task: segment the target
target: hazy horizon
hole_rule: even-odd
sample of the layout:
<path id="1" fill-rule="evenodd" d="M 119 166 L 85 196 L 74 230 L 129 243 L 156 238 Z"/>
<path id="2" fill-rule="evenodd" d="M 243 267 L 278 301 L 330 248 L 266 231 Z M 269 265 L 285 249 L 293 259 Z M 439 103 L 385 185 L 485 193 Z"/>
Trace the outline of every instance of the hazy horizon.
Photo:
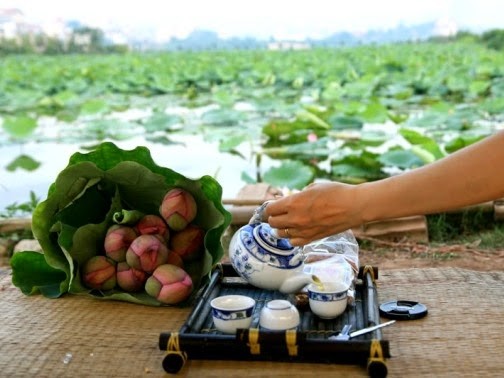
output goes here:
<path id="1" fill-rule="evenodd" d="M 116 28 L 129 32 L 146 32 L 153 33 L 160 39 L 167 39 L 171 37 L 185 37 L 191 32 L 199 29 L 215 31 L 220 37 L 243 37 L 291 39 L 323 38 L 337 32 L 346 31 L 356 33 L 380 29 L 384 30 L 403 25 L 407 26 L 439 20 L 447 20 L 455 22 L 460 30 L 467 30 L 478 32 L 493 28 L 501 28 L 504 11 L 504 2 L 497 0 L 440 0 L 406 1 L 392 0 L 372 1 L 356 0 L 349 2 L 321 0 L 300 1 L 268 0 L 243 1 L 221 0 L 208 1 L 196 0 L 187 0 L 170 4 L 156 0 L 131 1 L 119 5 L 115 2 L 88 0 L 84 2 L 70 2 L 62 0 L 2 0 L 0 8 L 16 8 L 22 11 L 28 21 L 41 24 L 64 20 L 75 20 L 89 26 L 108 30 Z"/>

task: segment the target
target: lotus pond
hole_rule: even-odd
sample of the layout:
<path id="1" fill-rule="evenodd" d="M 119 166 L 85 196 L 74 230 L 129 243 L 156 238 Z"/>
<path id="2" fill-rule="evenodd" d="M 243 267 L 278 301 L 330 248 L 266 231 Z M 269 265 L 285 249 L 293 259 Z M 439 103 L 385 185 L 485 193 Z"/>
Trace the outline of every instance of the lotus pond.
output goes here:
<path id="1" fill-rule="evenodd" d="M 504 55 L 474 42 L 405 44 L 297 51 L 176 52 L 117 55 L 9 56 L 0 58 L 0 215 L 11 215 L 27 201 L 45 198 L 48 188 L 74 152 L 90 150 L 103 141 L 112 141 L 125 150 L 143 145 L 149 148 L 156 163 L 193 178 L 211 174 L 223 186 L 224 197 L 232 198 L 245 183 L 263 181 L 278 186 L 299 189 L 311 182 L 325 179 L 355 182 L 377 179 L 431 162 L 478 140 L 504 127 Z"/>

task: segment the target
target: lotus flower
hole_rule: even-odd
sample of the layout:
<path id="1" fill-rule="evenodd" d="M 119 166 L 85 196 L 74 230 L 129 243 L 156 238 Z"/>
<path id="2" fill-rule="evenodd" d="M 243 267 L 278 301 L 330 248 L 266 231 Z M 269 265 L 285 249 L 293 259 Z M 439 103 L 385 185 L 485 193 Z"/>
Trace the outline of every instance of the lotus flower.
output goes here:
<path id="1" fill-rule="evenodd" d="M 181 257 L 185 261 L 192 261 L 201 256 L 204 250 L 204 241 L 205 231 L 201 228 L 195 225 L 189 225 L 184 229 L 172 235 L 170 242 L 170 249 Z"/>
<path id="2" fill-rule="evenodd" d="M 192 292 L 193 288 L 193 284 L 191 278 L 186 271 L 174 265 L 168 264 L 160 265 L 147 280 L 145 286 L 145 291 L 151 296 L 155 298 L 159 301 L 166 304 L 176 304 L 188 298 Z"/>
<path id="3" fill-rule="evenodd" d="M 142 270 L 147 273 L 151 273 L 159 266 L 166 263 L 168 257 L 169 251 L 166 245 L 162 241 L 160 237 L 156 235 L 139 235 L 132 243 L 126 254 L 126 261 L 128 265 L 135 269 Z"/>
<path id="4" fill-rule="evenodd" d="M 125 262 L 120 262 L 117 266 L 117 283 L 119 287 L 128 292 L 133 292 L 140 291 L 144 286 L 145 282 L 147 278 L 147 274 L 143 271 L 131 267 Z"/>
<path id="5" fill-rule="evenodd" d="M 112 290 L 116 284 L 116 263 L 111 259 L 101 255 L 99 256 L 95 256 L 89 259 L 84 265 L 82 269 L 82 280 L 87 287 L 94 289 L 105 290 Z"/>
<path id="6" fill-rule="evenodd" d="M 136 238 L 138 236 L 136 232 L 132 227 L 120 225 L 112 225 L 108 230 L 105 238 L 104 245 L 105 252 L 108 257 L 117 262 L 125 261 L 126 252 L 131 244 Z"/>
<path id="7" fill-rule="evenodd" d="M 164 197 L 159 210 L 161 215 L 171 229 L 175 231 L 179 231 L 183 229 L 191 222 L 195 219 L 197 212 L 197 204 L 192 194 L 185 190 L 180 188 L 175 188 L 168 191 Z"/>
<path id="8" fill-rule="evenodd" d="M 159 235 L 166 241 L 168 241 L 170 235 L 168 227 L 164 220 L 159 216 L 152 214 L 143 216 L 136 225 L 136 229 L 138 230 L 139 234 L 144 234 Z"/>

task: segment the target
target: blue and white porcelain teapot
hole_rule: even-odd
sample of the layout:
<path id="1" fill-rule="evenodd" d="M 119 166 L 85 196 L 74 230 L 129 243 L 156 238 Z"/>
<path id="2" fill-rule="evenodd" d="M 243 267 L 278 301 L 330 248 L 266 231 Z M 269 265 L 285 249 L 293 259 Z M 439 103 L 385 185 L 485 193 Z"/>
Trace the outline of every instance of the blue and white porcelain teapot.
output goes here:
<path id="1" fill-rule="evenodd" d="M 231 239 L 229 249 L 229 255 L 232 265 L 239 275 L 253 285 L 259 288 L 273 290 L 278 290 L 284 293 L 293 293 L 300 290 L 309 283 L 318 282 L 318 277 L 303 273 L 305 255 L 300 247 L 293 247 L 287 239 L 279 238 L 274 230 L 268 224 L 262 222 L 262 216 L 267 202 L 256 209 L 249 223 L 238 230 Z"/>

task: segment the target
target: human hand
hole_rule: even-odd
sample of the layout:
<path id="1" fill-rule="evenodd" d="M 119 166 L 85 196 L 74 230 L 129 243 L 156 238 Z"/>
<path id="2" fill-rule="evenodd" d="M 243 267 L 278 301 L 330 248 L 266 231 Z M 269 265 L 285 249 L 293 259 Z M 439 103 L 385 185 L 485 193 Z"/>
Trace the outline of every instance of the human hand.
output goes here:
<path id="1" fill-rule="evenodd" d="M 302 191 L 276 200 L 270 201 L 266 207 L 264 215 L 271 227 L 277 228 L 279 237 L 290 238 L 291 245 L 304 245 L 312 241 L 316 240 L 345 231 L 362 223 L 361 206 L 357 198 L 358 186 L 332 182 L 326 183 L 312 184 Z"/>

